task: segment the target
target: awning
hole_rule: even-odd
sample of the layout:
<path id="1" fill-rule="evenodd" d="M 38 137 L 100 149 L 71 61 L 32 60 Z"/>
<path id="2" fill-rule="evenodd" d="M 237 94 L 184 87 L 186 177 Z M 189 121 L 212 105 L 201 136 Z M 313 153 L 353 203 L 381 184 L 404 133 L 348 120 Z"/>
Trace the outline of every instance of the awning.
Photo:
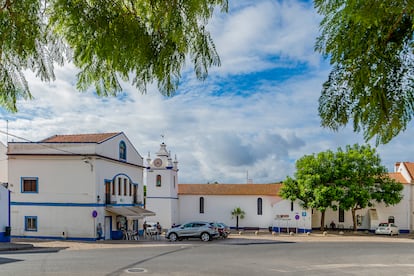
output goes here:
<path id="1" fill-rule="evenodd" d="M 141 219 L 148 216 L 155 216 L 155 213 L 153 212 L 137 206 L 123 206 L 121 207 L 109 207 L 105 208 L 105 210 L 112 213 L 117 215 L 121 215 L 127 218 L 128 219 Z"/>

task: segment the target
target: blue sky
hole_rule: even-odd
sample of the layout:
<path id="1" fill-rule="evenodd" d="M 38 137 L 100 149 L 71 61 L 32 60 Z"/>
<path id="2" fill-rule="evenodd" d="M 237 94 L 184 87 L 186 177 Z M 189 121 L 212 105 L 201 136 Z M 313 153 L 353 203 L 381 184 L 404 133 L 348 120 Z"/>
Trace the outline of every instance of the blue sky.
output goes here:
<path id="1" fill-rule="evenodd" d="M 175 96 L 167 98 L 158 93 L 156 86 L 148 86 L 148 94 L 143 94 L 128 83 L 123 84 L 124 92 L 115 98 L 97 98 L 92 90 L 82 93 L 75 90 L 76 70 L 71 64 L 56 68 L 57 81 L 46 83 L 42 82 L 28 71 L 27 76 L 34 100 L 18 102 L 19 113 L 13 114 L 1 111 L 0 129 L 6 131 L 6 119 L 10 133 L 33 141 L 37 141 L 56 134 L 70 134 L 123 131 L 145 159 L 149 151 L 153 157 L 162 141 L 161 134 L 165 135 L 164 141 L 179 161 L 179 183 L 204 183 L 217 181 L 221 183 L 245 183 L 247 175 L 256 183 L 276 182 L 295 172 L 295 161 L 304 155 L 364 142 L 361 134 L 353 132 L 351 126 L 336 132 L 320 127 L 320 120 L 317 113 L 318 101 L 322 84 L 327 78 L 330 69 L 329 62 L 313 51 L 320 19 L 309 2 L 293 0 L 281 1 L 231 1 L 229 14 L 218 14 L 210 21 L 209 28 L 221 57 L 222 67 L 211 68 L 209 76 L 205 81 L 197 81 L 190 65 L 185 68 L 179 88 Z M 409 146 L 414 133 L 411 123 L 406 132 L 402 133 L 389 144 L 377 147 L 385 166 L 392 172 L 395 161 L 413 161 L 413 149 Z M 2 134 L 0 141 L 6 143 L 6 137 Z"/>

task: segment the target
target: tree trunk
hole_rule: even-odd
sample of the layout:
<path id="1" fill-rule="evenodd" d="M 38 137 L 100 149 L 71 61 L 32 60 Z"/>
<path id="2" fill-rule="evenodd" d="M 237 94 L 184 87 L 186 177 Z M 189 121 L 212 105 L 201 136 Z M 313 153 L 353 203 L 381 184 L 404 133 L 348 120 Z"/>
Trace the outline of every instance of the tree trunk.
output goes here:
<path id="1" fill-rule="evenodd" d="M 320 230 L 323 231 L 325 230 L 325 211 L 322 211 L 321 214 L 321 225 Z"/>
<path id="2" fill-rule="evenodd" d="M 238 232 L 239 228 L 239 216 L 236 216 L 236 229 Z"/>
<path id="3" fill-rule="evenodd" d="M 353 231 L 357 231 L 357 224 L 356 217 L 355 212 L 356 214 L 356 209 L 354 208 L 351 209 L 353 224 Z"/>

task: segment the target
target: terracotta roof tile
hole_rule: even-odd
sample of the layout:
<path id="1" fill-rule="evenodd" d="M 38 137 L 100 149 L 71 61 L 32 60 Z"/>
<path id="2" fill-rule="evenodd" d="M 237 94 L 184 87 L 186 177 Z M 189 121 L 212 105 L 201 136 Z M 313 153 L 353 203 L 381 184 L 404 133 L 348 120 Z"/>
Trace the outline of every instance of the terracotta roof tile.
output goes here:
<path id="1" fill-rule="evenodd" d="M 178 194 L 183 195 L 260 195 L 279 196 L 279 190 L 282 184 L 278 183 L 274 184 L 178 184 Z"/>
<path id="2" fill-rule="evenodd" d="M 403 162 L 403 163 L 407 169 L 407 170 L 410 175 L 411 179 L 414 179 L 414 163 L 412 162 Z"/>
<path id="3" fill-rule="evenodd" d="M 83 134 L 61 135 L 55 135 L 45 139 L 39 142 L 48 143 L 100 143 L 121 133 L 119 132 L 115 133 L 105 133 L 87 134 Z"/>
<path id="4" fill-rule="evenodd" d="M 388 173 L 389 177 L 392 179 L 393 179 L 402 184 L 408 184 L 408 181 L 404 178 L 402 174 L 398 172 L 391 172 L 393 173 Z"/>

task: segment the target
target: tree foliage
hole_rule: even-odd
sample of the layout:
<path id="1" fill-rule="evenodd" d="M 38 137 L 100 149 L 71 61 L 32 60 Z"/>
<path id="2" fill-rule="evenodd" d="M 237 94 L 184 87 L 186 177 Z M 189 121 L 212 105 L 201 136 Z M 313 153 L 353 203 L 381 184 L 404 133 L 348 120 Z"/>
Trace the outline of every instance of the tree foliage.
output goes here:
<path id="1" fill-rule="evenodd" d="M 302 202 L 304 207 L 316 209 L 322 212 L 321 223 L 321 229 L 324 230 L 324 217 L 325 211 L 329 208 L 335 209 L 340 208 L 347 211 L 351 210 L 353 218 L 354 230 L 357 228 L 355 211 L 372 206 L 376 203 L 384 203 L 387 205 L 394 205 L 401 201 L 402 197 L 401 192 L 403 188 L 402 184 L 398 183 L 394 180 L 389 178 L 386 169 L 381 163 L 380 158 L 375 149 L 367 145 L 360 146 L 356 144 L 352 146 L 346 146 L 345 150 L 338 148 L 337 152 L 328 151 L 302 157 L 296 163 L 296 168 L 295 179 L 287 178 L 281 190 L 281 196 L 286 199 L 294 200 L 298 199 Z"/>
<path id="2" fill-rule="evenodd" d="M 317 40 L 315 49 L 329 58 L 333 68 L 329 75 L 328 80 L 324 83 L 319 101 L 319 113 L 321 117 L 323 126 L 336 130 L 353 121 L 354 131 L 363 131 L 366 140 L 376 137 L 377 144 L 386 143 L 405 129 L 412 118 L 414 110 L 414 5 L 412 1 L 376 0 L 314 0 L 315 7 L 323 19 L 320 24 L 321 33 Z"/>
<path id="3" fill-rule="evenodd" d="M 28 69 L 34 71 L 38 77 L 46 81 L 54 79 L 54 63 L 62 65 L 65 57 L 70 58 L 79 69 L 77 88 L 83 91 L 94 85 L 98 95 L 116 95 L 121 89 L 120 80 L 131 81 L 139 89 L 144 92 L 149 83 L 156 82 L 163 95 L 171 95 L 177 88 L 186 59 L 190 57 L 197 78 L 204 79 L 207 75 L 210 66 L 220 65 L 220 60 L 206 26 L 216 7 L 221 7 L 221 11 L 227 11 L 228 5 L 227 0 L 178 0 L 174 1 L 126 0 L 0 0 L 0 105 L 12 111 L 16 111 L 16 100 L 20 98 L 32 98 L 23 72 Z"/>
<path id="4" fill-rule="evenodd" d="M 236 228 L 238 231 L 239 227 L 239 218 L 242 219 L 244 219 L 245 215 L 245 212 L 239 207 L 235 207 L 237 208 L 233 209 L 231 213 L 232 217 L 232 218 L 236 218 Z"/>
<path id="5" fill-rule="evenodd" d="M 281 196 L 286 199 L 294 200 L 299 199 L 301 202 L 304 208 L 310 208 L 315 209 L 321 212 L 321 230 L 324 230 L 325 212 L 328 208 L 336 209 L 337 207 L 336 202 L 340 195 L 341 191 L 336 185 L 334 181 L 335 179 L 334 153 L 331 151 L 317 153 L 319 154 L 306 155 L 296 161 L 296 167 L 295 180 L 289 177 L 283 182 L 284 184 L 281 189 Z"/>

